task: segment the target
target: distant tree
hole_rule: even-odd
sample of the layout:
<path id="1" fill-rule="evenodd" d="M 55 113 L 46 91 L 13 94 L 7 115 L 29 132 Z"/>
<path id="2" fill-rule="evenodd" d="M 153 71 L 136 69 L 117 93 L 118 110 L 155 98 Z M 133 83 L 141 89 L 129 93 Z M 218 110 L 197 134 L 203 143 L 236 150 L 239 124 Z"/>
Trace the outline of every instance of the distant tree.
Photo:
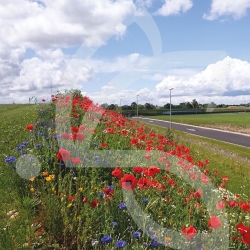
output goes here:
<path id="1" fill-rule="evenodd" d="M 137 103 L 136 102 L 132 102 L 131 105 L 130 105 L 133 110 L 136 109 Z"/>
<path id="2" fill-rule="evenodd" d="M 193 107 L 192 103 L 188 102 L 186 102 L 186 108 L 189 109 L 193 108 Z"/>
<path id="3" fill-rule="evenodd" d="M 103 109 L 108 109 L 109 105 L 106 103 L 104 103 L 100 105 Z"/>
<path id="4" fill-rule="evenodd" d="M 108 107 L 109 110 L 115 110 L 116 109 L 116 105 L 114 104 L 110 104 Z"/>
<path id="5" fill-rule="evenodd" d="M 193 108 L 196 108 L 198 105 L 198 103 L 196 99 L 193 99 L 191 103 Z"/>
<path id="6" fill-rule="evenodd" d="M 149 103 L 145 103 L 144 105 L 145 109 L 154 109 L 155 107 L 153 104 Z"/>
<path id="7" fill-rule="evenodd" d="M 132 109 L 130 105 L 123 105 L 122 108 L 122 110 L 131 110 Z"/>
<path id="8" fill-rule="evenodd" d="M 166 109 L 170 109 L 170 103 L 168 103 L 163 106 L 165 110 Z"/>

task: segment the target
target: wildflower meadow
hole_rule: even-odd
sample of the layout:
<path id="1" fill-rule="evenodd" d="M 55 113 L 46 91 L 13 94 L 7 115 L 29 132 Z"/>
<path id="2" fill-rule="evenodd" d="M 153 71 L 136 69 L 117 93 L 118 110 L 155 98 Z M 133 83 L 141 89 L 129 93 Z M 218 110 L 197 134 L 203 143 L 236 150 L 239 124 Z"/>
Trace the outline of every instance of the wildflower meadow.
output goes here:
<path id="1" fill-rule="evenodd" d="M 209 159 L 195 160 L 193 152 L 187 147 L 173 140 L 169 131 L 162 135 L 138 121 L 129 119 L 116 112 L 103 109 L 76 89 L 53 95 L 50 103 L 39 105 L 34 123 L 27 123 L 23 130 L 27 139 L 18 143 L 5 159 L 6 164 L 21 181 L 22 194 L 26 203 L 26 218 L 24 225 L 26 234 L 23 240 L 11 245 L 17 249 L 124 249 L 193 249 L 197 250 L 216 249 L 249 249 L 250 243 L 250 200 L 239 194 L 233 194 L 227 191 L 226 186 L 230 179 L 226 176 L 221 176 L 219 171 L 209 170 Z M 5 227 L 2 235 L 7 233 L 9 227 Z M 21 215 L 13 217 L 13 221 L 18 220 Z"/>

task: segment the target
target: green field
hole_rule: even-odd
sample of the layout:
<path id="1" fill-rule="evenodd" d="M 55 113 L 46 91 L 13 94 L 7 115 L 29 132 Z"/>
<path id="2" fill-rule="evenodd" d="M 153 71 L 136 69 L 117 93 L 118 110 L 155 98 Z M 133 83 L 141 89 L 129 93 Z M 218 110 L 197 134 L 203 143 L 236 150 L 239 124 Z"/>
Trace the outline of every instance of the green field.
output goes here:
<path id="1" fill-rule="evenodd" d="M 248 112 L 242 112 L 240 113 L 228 113 L 212 114 L 178 115 L 172 115 L 172 122 L 188 124 L 192 125 L 209 127 L 233 131 L 238 132 L 246 133 L 250 134 L 250 113 Z M 167 121 L 171 120 L 169 115 L 164 115 L 166 116 L 146 116 L 149 118 L 163 120 Z"/>
<path id="2" fill-rule="evenodd" d="M 0 105 L 0 127 L 1 131 L 0 136 L 1 145 L 0 160 L 0 174 L 1 178 L 0 187 L 0 228 L 5 230 L 0 235 L 0 249 L 28 249 L 20 247 L 26 242 L 27 236 L 32 233 L 32 229 L 30 225 L 30 210 L 32 200 L 27 198 L 26 192 L 28 188 L 23 181 L 8 164 L 4 162 L 5 158 L 11 155 L 19 157 L 16 148 L 21 142 L 29 140 L 29 132 L 24 130 L 26 125 L 34 122 L 37 118 L 37 110 L 40 105 L 13 105 Z M 250 196 L 250 173 L 249 169 L 250 165 L 250 149 L 209 139 L 199 137 L 178 131 L 172 130 L 173 140 L 179 144 L 183 144 L 190 149 L 195 160 L 204 159 L 208 159 L 210 163 L 206 167 L 211 171 L 218 170 L 222 176 L 227 176 L 230 180 L 226 188 L 231 192 L 245 194 L 248 199 Z M 244 127 L 249 127 L 250 121 L 250 114 L 245 114 L 223 114 L 176 116 L 171 117 L 173 122 L 180 122 L 198 125 L 206 125 L 213 119 L 215 123 L 229 126 Z M 147 125 L 156 131 L 162 134 L 167 133 L 166 129 L 151 125 Z M 10 219 L 7 213 L 14 210 L 18 211 L 17 219 Z M 156 117 L 168 119 L 169 117 L 166 116 L 162 117 Z"/>

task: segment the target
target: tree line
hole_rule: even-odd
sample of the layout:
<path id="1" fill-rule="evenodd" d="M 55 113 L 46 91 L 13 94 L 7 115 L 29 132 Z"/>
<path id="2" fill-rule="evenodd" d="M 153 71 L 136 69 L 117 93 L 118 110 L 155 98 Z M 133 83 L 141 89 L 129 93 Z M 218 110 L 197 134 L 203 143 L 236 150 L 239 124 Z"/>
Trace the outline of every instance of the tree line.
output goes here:
<path id="1" fill-rule="evenodd" d="M 213 102 L 203 104 L 199 103 L 198 102 L 195 98 L 191 102 L 187 101 L 188 102 L 182 102 L 177 105 L 175 105 L 171 103 L 171 109 L 198 109 L 210 107 L 225 108 L 226 108 L 233 105 L 231 105 L 223 104 L 217 104 Z M 102 108 L 110 110 L 119 110 L 117 109 L 126 110 L 136 110 L 137 108 L 137 103 L 135 102 L 133 102 L 129 105 L 122 105 L 121 107 L 116 104 L 109 104 L 105 103 L 100 105 Z M 142 104 L 138 104 L 138 110 L 142 110 L 157 109 L 170 109 L 170 103 L 166 103 L 165 105 L 161 106 L 155 105 L 151 103 L 145 103 L 144 105 Z M 240 104 L 238 105 L 234 105 L 235 106 L 244 106 L 246 105 L 244 104 Z M 250 107 L 249 106 L 250 103 L 249 102 L 246 106 Z"/>

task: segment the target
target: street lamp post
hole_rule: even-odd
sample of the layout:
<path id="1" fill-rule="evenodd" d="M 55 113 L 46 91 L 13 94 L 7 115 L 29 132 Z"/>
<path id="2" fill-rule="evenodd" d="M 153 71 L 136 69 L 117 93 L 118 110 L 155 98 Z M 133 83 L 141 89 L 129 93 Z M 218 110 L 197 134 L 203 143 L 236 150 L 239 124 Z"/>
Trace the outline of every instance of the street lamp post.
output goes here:
<path id="1" fill-rule="evenodd" d="M 120 107 L 121 111 L 120 111 L 122 115 L 122 108 L 121 103 L 122 99 L 120 99 Z"/>
<path id="2" fill-rule="evenodd" d="M 138 99 L 139 95 L 137 95 L 137 118 L 138 116 Z"/>
<path id="3" fill-rule="evenodd" d="M 173 90 L 173 88 L 168 89 L 170 90 L 170 131 L 172 129 L 172 125 L 171 112 L 171 90 Z"/>

